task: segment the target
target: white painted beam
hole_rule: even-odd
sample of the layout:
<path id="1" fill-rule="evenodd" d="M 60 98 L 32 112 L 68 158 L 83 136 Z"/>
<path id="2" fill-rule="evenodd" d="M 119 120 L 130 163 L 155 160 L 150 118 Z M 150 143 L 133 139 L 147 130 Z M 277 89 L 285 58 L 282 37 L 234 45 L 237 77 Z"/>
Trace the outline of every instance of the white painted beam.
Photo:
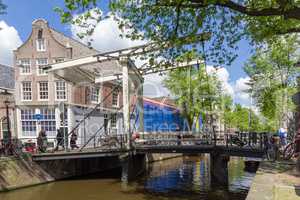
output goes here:
<path id="1" fill-rule="evenodd" d="M 105 82 L 110 81 L 121 79 L 122 79 L 122 75 L 112 75 L 108 76 L 100 76 L 95 78 L 95 83 L 101 83 Z"/>

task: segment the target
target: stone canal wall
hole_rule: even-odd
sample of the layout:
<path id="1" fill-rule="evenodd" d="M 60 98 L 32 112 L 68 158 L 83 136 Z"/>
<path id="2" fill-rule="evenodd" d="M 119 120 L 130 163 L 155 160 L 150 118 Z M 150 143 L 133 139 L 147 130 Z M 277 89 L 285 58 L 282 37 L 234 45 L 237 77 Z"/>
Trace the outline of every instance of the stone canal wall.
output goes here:
<path id="1" fill-rule="evenodd" d="M 121 163 L 119 157 L 97 158 L 81 159 L 48 161 L 44 161 L 37 163 L 32 161 L 29 155 L 21 158 L 12 158 L 0 157 L 0 191 L 7 191 L 16 189 L 50 182 L 61 179 L 69 178 L 77 176 L 81 176 L 89 174 L 107 170 L 121 167 Z M 173 158 L 182 156 L 182 154 L 148 154 L 146 158 L 146 162 L 154 162 Z"/>
<path id="2" fill-rule="evenodd" d="M 30 157 L 16 158 L 7 158 L 1 157 L 0 160 L 0 191 L 6 191 L 24 187 L 45 183 L 49 182 L 54 181 L 54 178 L 52 177 L 47 173 L 38 165 L 30 160 Z"/>
<path id="3" fill-rule="evenodd" d="M 300 181 L 299 177 L 300 173 L 295 168 L 295 164 L 292 162 L 271 162 L 265 161 L 261 162 L 259 168 L 253 181 L 249 192 L 246 200 L 300 200 Z"/>

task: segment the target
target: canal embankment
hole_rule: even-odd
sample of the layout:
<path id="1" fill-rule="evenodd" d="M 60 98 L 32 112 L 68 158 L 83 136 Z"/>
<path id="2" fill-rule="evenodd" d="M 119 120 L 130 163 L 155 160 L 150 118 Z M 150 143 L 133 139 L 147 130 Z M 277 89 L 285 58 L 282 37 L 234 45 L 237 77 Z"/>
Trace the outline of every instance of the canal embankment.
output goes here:
<path id="1" fill-rule="evenodd" d="M 300 200 L 300 172 L 296 170 L 295 162 L 291 162 L 281 161 L 276 162 L 262 161 L 260 164 L 258 171 L 257 171 L 246 200 Z"/>
<path id="2" fill-rule="evenodd" d="M 0 157 L 0 191 L 7 191 L 25 187 L 27 187 L 54 181 L 55 179 L 51 176 L 45 171 L 37 164 L 31 161 L 30 156 L 23 156 L 22 158 L 16 157 Z"/>
<path id="3" fill-rule="evenodd" d="M 63 162 L 51 163 L 47 163 L 39 164 L 32 161 L 30 155 L 24 155 L 21 157 L 0 157 L 0 192 L 13 190 L 17 189 L 51 182 L 63 179 L 95 173 L 102 171 L 109 170 L 115 167 L 119 167 L 120 163 L 115 160 L 108 159 L 91 159 L 89 163 L 87 160 L 81 162 L 75 161 L 68 161 L 68 163 Z M 164 160 L 182 156 L 182 154 L 148 154 L 147 157 L 146 162 L 150 163 Z M 68 166 L 66 171 L 63 168 L 64 166 Z"/>

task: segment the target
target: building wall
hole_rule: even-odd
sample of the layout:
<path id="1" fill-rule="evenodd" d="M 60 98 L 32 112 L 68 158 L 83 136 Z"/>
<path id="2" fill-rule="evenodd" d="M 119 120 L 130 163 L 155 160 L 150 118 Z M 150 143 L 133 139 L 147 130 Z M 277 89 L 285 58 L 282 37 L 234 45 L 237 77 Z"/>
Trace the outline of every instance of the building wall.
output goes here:
<path id="1" fill-rule="evenodd" d="M 162 103 L 158 101 L 146 98 L 144 98 L 144 131 L 147 132 L 154 132 L 158 131 L 163 132 L 170 132 L 183 130 L 183 119 L 180 114 L 180 111 L 175 106 Z M 138 119 L 137 122 L 138 124 Z"/>
<path id="2" fill-rule="evenodd" d="M 16 117 L 15 113 L 14 98 L 12 94 L 6 94 L 0 93 L 0 140 L 5 138 L 4 137 L 5 133 L 7 133 L 7 117 L 6 106 L 5 101 L 6 101 L 10 102 L 8 106 L 9 115 L 10 123 L 10 128 L 12 136 L 13 137 L 17 136 L 16 135 L 15 126 L 15 117 Z"/>
<path id="3" fill-rule="evenodd" d="M 14 68 L 9 66 L 1 65 L 0 63 L 0 139 L 1 139 L 5 138 L 3 137 L 7 132 L 7 111 L 6 113 L 7 108 L 5 102 L 8 102 L 8 110 L 9 114 L 10 130 L 13 137 L 14 137 L 16 132 L 15 129 L 15 106 L 13 92 L 15 86 L 14 75 Z"/>
<path id="4" fill-rule="evenodd" d="M 32 24 L 32 31 L 27 41 L 16 50 L 14 52 L 14 60 L 13 60 L 15 71 L 16 89 L 15 89 L 17 129 L 18 137 L 27 141 L 34 141 L 42 127 L 48 127 L 44 124 L 51 124 L 51 130 L 46 130 L 48 136 L 53 142 L 56 134 L 56 130 L 62 125 L 60 117 L 62 112 L 59 108 L 60 103 L 63 101 L 66 106 L 67 119 L 68 123 L 67 126 L 69 131 L 77 124 L 81 114 L 75 114 L 74 109 L 78 108 L 79 110 L 90 109 L 98 102 L 91 102 L 91 86 L 87 85 L 76 86 L 66 83 L 66 94 L 67 98 L 64 100 L 56 100 L 56 81 L 60 80 L 51 73 L 50 74 L 42 75 L 38 74 L 37 58 L 47 58 L 49 64 L 54 64 L 56 59 L 63 59 L 64 61 L 92 55 L 98 53 L 97 51 L 73 39 L 66 36 L 50 27 L 46 21 L 42 19 L 37 19 Z M 31 82 L 32 98 L 31 100 L 22 100 L 22 82 L 27 81 Z M 48 100 L 43 100 L 39 99 L 39 89 L 38 84 L 42 81 L 48 81 Z M 99 102 L 110 92 L 113 84 L 111 82 L 98 86 L 100 89 Z M 30 73 L 22 74 L 21 72 L 20 59 L 30 59 Z M 112 114 L 117 108 L 111 105 L 112 101 L 110 96 L 100 108 L 103 110 L 109 109 Z M 45 51 L 37 51 L 37 41 L 40 37 L 45 40 L 46 47 Z M 103 120 L 104 114 L 99 115 L 93 120 L 100 124 Z M 31 123 L 29 131 L 23 132 L 22 124 L 27 124 Z M 32 119 L 33 115 L 42 114 L 43 118 L 42 120 Z M 46 120 L 43 113 L 42 113 L 45 108 L 50 117 Z M 119 95 L 119 99 L 121 99 L 121 95 Z"/>

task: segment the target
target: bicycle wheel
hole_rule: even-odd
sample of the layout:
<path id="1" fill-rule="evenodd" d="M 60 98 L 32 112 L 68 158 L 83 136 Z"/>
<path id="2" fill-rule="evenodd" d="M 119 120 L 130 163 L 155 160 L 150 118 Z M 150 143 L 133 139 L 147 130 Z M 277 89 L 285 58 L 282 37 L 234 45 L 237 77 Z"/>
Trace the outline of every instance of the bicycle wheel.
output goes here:
<path id="1" fill-rule="evenodd" d="M 293 143 L 288 144 L 284 149 L 283 154 L 283 158 L 284 160 L 288 160 L 291 159 L 294 153 L 295 149 L 295 143 L 291 142 Z"/>

